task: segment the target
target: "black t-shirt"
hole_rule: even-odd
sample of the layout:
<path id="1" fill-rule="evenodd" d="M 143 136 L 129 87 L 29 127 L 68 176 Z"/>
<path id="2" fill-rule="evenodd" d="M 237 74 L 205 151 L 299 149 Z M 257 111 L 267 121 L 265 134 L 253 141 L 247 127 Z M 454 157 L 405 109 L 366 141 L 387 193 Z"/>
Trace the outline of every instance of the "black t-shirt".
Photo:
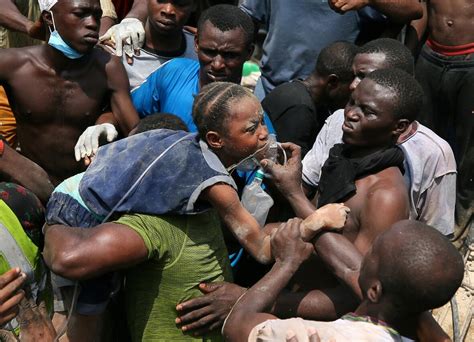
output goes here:
<path id="1" fill-rule="evenodd" d="M 293 142 L 301 147 L 303 156 L 311 149 L 318 134 L 325 120 L 329 113 L 327 110 L 317 110 L 308 91 L 302 82 L 298 81 L 294 81 L 285 83 L 277 87 L 266 96 L 262 103 L 263 108 L 271 120 L 276 131 L 279 142 Z"/>

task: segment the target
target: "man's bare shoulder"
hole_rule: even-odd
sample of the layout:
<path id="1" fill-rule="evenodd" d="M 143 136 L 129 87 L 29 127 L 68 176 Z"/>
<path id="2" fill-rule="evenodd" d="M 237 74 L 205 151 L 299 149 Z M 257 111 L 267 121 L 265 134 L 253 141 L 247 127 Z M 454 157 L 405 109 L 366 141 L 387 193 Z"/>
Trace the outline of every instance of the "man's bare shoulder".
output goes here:
<path id="1" fill-rule="evenodd" d="M 368 204 L 373 203 L 371 204 L 379 205 L 383 203 L 393 203 L 397 201 L 403 202 L 408 201 L 408 191 L 402 173 L 398 167 L 390 167 L 375 174 L 366 177 L 367 181 L 364 188 Z"/>
<path id="2" fill-rule="evenodd" d="M 14 48 L 4 49 L 0 49 L 0 66 L 8 68 L 1 71 L 15 71 L 18 66 L 23 66 L 29 62 L 40 63 L 44 63 L 44 58 L 42 58 L 44 50 L 42 46 L 27 46 L 29 47 Z"/>

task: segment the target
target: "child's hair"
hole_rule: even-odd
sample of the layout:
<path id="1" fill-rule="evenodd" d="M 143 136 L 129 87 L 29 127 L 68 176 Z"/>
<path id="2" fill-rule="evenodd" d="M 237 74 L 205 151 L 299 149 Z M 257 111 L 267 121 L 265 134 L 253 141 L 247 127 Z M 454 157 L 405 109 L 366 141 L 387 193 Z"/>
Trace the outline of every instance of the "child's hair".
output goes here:
<path id="1" fill-rule="evenodd" d="M 183 120 L 177 116 L 169 113 L 155 113 L 140 120 L 134 131 L 134 134 L 142 133 L 150 130 L 157 129 L 162 129 L 179 130 L 188 131 L 187 127 Z"/>
<path id="2" fill-rule="evenodd" d="M 192 115 L 194 122 L 198 129 L 201 139 L 205 140 L 207 132 L 214 131 L 222 133 L 226 133 L 227 122 L 230 116 L 230 105 L 234 102 L 246 97 L 254 99 L 258 101 L 256 97 L 247 89 L 237 84 L 226 82 L 216 82 L 205 86 L 194 99 Z"/>

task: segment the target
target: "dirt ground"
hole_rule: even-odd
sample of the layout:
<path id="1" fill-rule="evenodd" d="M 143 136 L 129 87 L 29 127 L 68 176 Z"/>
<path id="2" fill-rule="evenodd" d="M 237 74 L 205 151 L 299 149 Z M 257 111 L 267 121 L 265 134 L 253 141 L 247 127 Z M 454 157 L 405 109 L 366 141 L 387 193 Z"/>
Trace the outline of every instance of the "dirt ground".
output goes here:
<path id="1" fill-rule="evenodd" d="M 455 300 L 457 304 L 457 309 L 459 316 L 459 334 L 457 340 L 454 341 L 453 337 L 452 309 L 450 303 L 441 308 L 434 310 L 433 315 L 441 326 L 450 336 L 454 342 L 460 341 L 474 342 L 474 322 L 472 322 L 472 318 L 474 310 L 474 243 L 472 243 L 466 256 L 466 263 L 463 284 L 457 292 L 455 296 Z M 463 340 L 459 339 L 459 337 L 465 336 Z"/>

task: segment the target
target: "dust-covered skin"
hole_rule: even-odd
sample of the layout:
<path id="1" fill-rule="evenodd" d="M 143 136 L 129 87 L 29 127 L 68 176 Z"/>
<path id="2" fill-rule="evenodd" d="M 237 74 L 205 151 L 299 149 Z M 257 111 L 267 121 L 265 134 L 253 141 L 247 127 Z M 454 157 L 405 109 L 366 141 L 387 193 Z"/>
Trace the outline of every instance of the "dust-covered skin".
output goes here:
<path id="1" fill-rule="evenodd" d="M 304 241 L 309 241 L 317 235 L 322 230 L 338 230 L 344 227 L 347 217 L 351 210 L 342 203 L 332 203 L 324 206 L 315 211 L 315 212 L 306 218 L 301 224 L 300 228 L 301 232 L 301 236 Z"/>

